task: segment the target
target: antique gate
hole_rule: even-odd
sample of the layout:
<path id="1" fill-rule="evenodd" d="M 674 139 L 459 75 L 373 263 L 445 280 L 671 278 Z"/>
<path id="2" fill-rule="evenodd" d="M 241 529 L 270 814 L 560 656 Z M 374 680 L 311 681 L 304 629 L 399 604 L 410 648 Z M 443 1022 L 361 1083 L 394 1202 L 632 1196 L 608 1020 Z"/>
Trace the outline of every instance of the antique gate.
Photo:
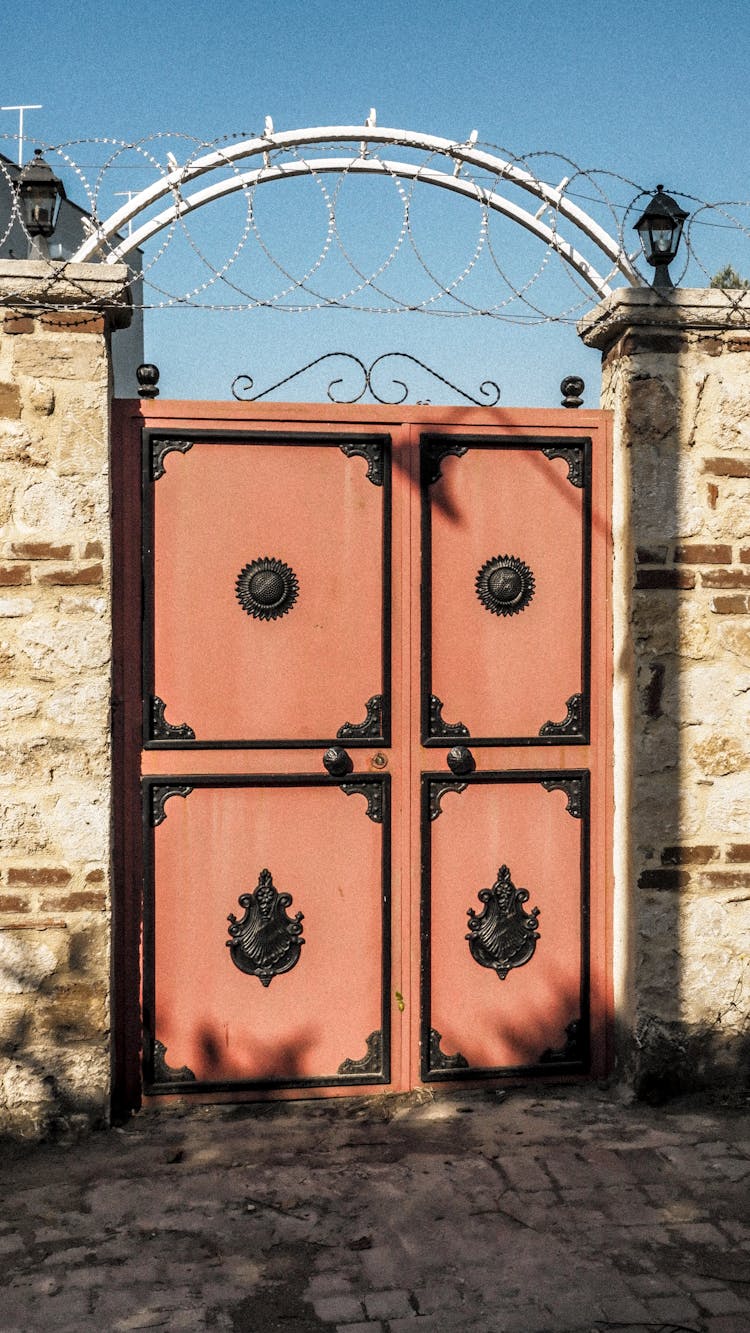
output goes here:
<path id="1" fill-rule="evenodd" d="M 209 1098 L 320 1095 L 463 1080 L 582 1075 L 606 1070 L 609 1002 L 608 884 L 609 838 L 608 419 L 597 411 L 164 403 L 116 403 L 113 467 L 117 507 L 115 737 L 122 791 L 115 949 L 116 1082 L 123 1107 L 147 1097 L 190 1094 Z"/>

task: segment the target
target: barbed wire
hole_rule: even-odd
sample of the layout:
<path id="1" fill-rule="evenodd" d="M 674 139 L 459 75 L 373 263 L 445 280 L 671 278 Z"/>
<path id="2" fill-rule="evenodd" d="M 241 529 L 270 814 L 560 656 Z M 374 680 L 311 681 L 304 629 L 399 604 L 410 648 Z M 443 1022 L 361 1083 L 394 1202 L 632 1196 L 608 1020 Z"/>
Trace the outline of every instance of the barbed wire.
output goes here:
<path id="1" fill-rule="evenodd" d="M 62 180 L 69 202 L 46 253 L 25 226 L 19 199 L 32 162 L 19 167 L 3 149 L 15 136 L 0 135 L 0 258 L 44 258 L 51 280 L 65 277 L 71 300 L 53 308 L 81 309 L 93 300 L 70 266 L 78 251 L 120 275 L 133 305 L 142 310 L 192 308 L 225 311 L 268 309 L 299 313 L 332 309 L 451 318 L 482 317 L 522 324 L 574 323 L 606 292 L 625 283 L 649 285 L 652 275 L 640 253 L 634 224 L 654 190 L 610 169 L 584 168 L 565 155 L 546 150 L 517 154 L 472 135 L 462 144 L 411 134 L 377 142 L 373 118 L 362 129 L 359 144 L 352 134 L 319 138 L 307 131 L 277 137 L 268 119 L 262 132 L 227 134 L 211 141 L 165 130 L 131 142 L 102 136 L 49 145 L 24 136 Z M 673 275 L 676 285 L 707 286 L 718 271 L 750 272 L 750 201 L 707 201 L 667 183 L 665 188 L 689 213 Z M 120 177 L 129 172 L 133 196 L 151 186 L 151 196 L 118 206 Z M 736 290 L 723 289 L 732 305 L 741 306 Z M 529 212 L 530 192 L 542 206 Z M 245 142 L 260 141 L 245 154 Z"/>

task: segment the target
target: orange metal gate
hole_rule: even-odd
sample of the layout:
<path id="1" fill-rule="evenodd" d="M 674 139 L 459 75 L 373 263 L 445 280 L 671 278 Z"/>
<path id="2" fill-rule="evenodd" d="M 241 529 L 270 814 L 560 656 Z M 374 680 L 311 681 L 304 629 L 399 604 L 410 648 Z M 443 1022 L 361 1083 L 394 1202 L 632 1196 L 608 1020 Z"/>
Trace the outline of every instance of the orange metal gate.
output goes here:
<path id="1" fill-rule="evenodd" d="M 116 1084 L 121 1105 L 173 1094 L 226 1098 L 341 1094 L 377 1086 L 403 1090 L 425 1082 L 587 1074 L 607 1068 L 609 819 L 608 420 L 601 412 L 152 403 L 118 403 L 115 425 L 116 606 L 115 740 L 120 775 L 115 953 Z"/>

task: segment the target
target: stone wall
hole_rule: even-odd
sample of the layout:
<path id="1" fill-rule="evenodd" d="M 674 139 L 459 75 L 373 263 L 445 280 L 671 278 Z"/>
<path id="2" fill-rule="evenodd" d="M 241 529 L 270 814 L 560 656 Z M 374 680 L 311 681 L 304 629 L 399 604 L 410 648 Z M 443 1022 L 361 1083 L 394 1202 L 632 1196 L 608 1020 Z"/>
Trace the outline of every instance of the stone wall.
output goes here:
<path id="1" fill-rule="evenodd" d="M 750 1048 L 750 355 L 750 292 L 678 291 L 660 295 L 648 289 L 621 292 L 604 302 L 579 328 L 586 342 L 603 350 L 602 406 L 614 412 L 614 519 L 616 882 L 616 975 L 621 1054 L 641 1094 L 658 1096 L 720 1078 L 747 1077 Z"/>
<path id="2" fill-rule="evenodd" d="M 581 325 L 582 337 L 604 354 L 603 405 L 614 413 L 615 831 L 615 985 L 622 1068 L 646 1096 L 737 1073 L 748 1060 L 750 1003 L 750 438 L 750 294 L 737 293 L 734 307 L 721 292 L 616 292 Z M 0 263 L 0 1133 L 41 1134 L 61 1125 L 107 1120 L 109 1101 L 111 774 L 110 743 L 111 596 L 109 461 L 109 331 L 128 314 L 116 306 L 126 275 L 103 265 L 69 266 L 53 279 L 46 263 Z"/>
<path id="3" fill-rule="evenodd" d="M 111 795 L 109 694 L 111 653 L 108 330 L 128 315 L 113 308 L 126 274 L 97 265 L 67 266 L 65 279 L 51 278 L 47 263 L 0 263 L 0 788 L 0 1131 L 38 1135 L 59 1124 L 107 1117 L 109 1091 L 109 982 Z M 73 302 L 86 306 L 79 311 L 53 309 Z"/>

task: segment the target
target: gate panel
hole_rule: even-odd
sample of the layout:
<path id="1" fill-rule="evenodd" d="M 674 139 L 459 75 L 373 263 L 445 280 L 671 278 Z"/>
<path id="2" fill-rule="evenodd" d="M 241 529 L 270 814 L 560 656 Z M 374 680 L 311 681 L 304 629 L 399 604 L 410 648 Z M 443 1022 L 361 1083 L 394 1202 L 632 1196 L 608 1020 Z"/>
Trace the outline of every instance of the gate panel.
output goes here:
<path id="1" fill-rule="evenodd" d="M 157 1093 L 274 1085 L 299 1086 L 389 1082 L 388 1016 L 390 928 L 388 778 L 373 776 L 339 784 L 321 776 L 242 779 L 195 777 L 147 779 L 144 785 L 152 857 L 147 877 L 144 931 L 144 1004 L 146 1091 Z"/>
<path id="2" fill-rule="evenodd" d="M 124 552 L 114 717 L 127 806 L 121 826 L 117 959 L 129 962 L 114 1014 L 122 1104 L 171 1095 L 224 1099 L 340 1092 L 376 1085 L 396 1091 L 438 1081 L 607 1071 L 609 810 L 607 423 L 596 413 L 348 406 L 120 404 L 120 449 L 128 490 L 117 517 Z M 589 831 L 589 772 L 594 793 Z M 143 822 L 137 793 L 143 773 Z"/>
<path id="3" fill-rule="evenodd" d="M 584 743 L 588 734 L 590 495 L 590 439 L 475 438 L 453 435 L 423 437 L 424 666 L 423 733 L 427 745 L 445 745 L 445 736 L 469 736 L 473 744 L 524 745 Z"/>
<path id="4" fill-rule="evenodd" d="M 383 436 L 202 439 L 199 433 L 188 436 L 153 434 L 147 438 L 145 467 L 147 627 L 145 746 L 205 748 L 255 746 L 323 745 L 343 735 L 353 746 L 387 740 L 389 724 L 389 479 L 388 438 Z"/>
<path id="5" fill-rule="evenodd" d="M 588 1066 L 589 999 L 588 988 L 588 773 L 587 772 L 481 773 L 461 781 L 437 774 L 425 776 L 423 798 L 425 857 L 422 910 L 422 1075 L 426 1080 L 497 1076 L 535 1069 L 541 1072 L 582 1071 Z"/>

